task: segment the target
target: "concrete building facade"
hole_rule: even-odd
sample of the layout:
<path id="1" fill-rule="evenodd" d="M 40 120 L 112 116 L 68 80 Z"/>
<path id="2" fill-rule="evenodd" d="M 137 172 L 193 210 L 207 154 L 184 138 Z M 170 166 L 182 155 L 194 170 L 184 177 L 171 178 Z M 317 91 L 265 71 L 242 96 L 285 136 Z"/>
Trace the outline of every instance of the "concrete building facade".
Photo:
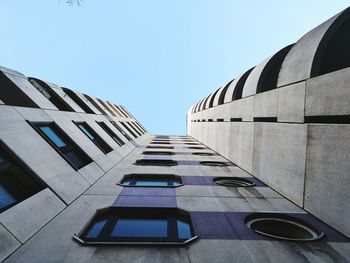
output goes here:
<path id="1" fill-rule="evenodd" d="M 187 115 L 188 136 L 150 135 L 125 107 L 84 94 L 35 78 L 29 78 L 11 69 L 0 68 L 0 262 L 250 262 L 350 262 L 350 230 L 347 218 L 350 214 L 348 200 L 350 132 L 349 119 L 349 71 L 350 58 L 348 48 L 350 27 L 349 10 L 345 10 L 306 34 L 296 44 L 286 47 L 192 106 Z"/>
<path id="2" fill-rule="evenodd" d="M 346 9 L 307 33 L 295 43 L 284 48 L 191 107 L 188 113 L 188 134 L 210 147 L 252 175 L 265 183 L 303 209 L 309 212 L 349 237 L 350 227 L 345 218 L 350 217 L 349 194 L 347 186 L 350 182 L 349 170 L 350 134 L 350 89 L 349 85 L 350 67 L 350 53 L 346 47 L 350 42 L 350 9 Z"/>

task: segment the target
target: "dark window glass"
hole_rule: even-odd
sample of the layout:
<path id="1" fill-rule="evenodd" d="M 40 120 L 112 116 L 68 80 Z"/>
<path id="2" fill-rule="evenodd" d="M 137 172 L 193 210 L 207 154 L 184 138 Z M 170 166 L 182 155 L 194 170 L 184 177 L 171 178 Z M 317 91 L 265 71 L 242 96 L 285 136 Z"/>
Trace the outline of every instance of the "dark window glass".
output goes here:
<path id="1" fill-rule="evenodd" d="M 111 233 L 111 237 L 167 237 L 167 233 L 168 223 L 167 219 L 149 219 L 119 218 L 116 223 Z"/>
<path id="2" fill-rule="evenodd" d="M 83 133 L 98 147 L 101 151 L 105 153 L 105 154 L 110 152 L 113 150 L 97 133 L 85 122 L 77 122 L 76 124 Z"/>
<path id="3" fill-rule="evenodd" d="M 87 113 L 95 114 L 95 112 L 79 97 L 76 93 L 71 90 L 67 88 L 63 88 L 64 92 L 77 104 L 78 104 L 80 108 L 81 108 Z"/>
<path id="4" fill-rule="evenodd" d="M 182 182 L 180 177 L 170 174 L 127 174 L 129 175 L 125 175 L 124 179 L 122 180 L 120 184 L 124 186 L 130 186 L 149 187 L 173 187 L 182 185 Z"/>
<path id="5" fill-rule="evenodd" d="M 136 165 L 153 166 L 174 166 L 178 164 L 178 162 L 174 160 L 166 159 L 139 159 L 133 164 Z"/>
<path id="6" fill-rule="evenodd" d="M 91 132 L 90 133 L 88 128 L 87 130 L 87 127 L 83 124 L 85 123 L 79 123 L 77 124 L 80 129 L 86 134 L 89 139 L 93 140 L 94 138 L 94 137 Z"/>
<path id="7" fill-rule="evenodd" d="M 147 131 L 139 122 L 135 121 L 136 124 L 146 133 L 147 133 Z"/>
<path id="8" fill-rule="evenodd" d="M 120 122 L 125 129 L 135 138 L 139 137 L 127 126 L 124 122 Z"/>
<path id="9" fill-rule="evenodd" d="M 181 239 L 188 239 L 192 237 L 192 235 L 190 225 L 188 222 L 186 222 L 183 220 L 178 219 L 177 222 L 178 234 L 178 238 Z"/>
<path id="10" fill-rule="evenodd" d="M 142 133 L 143 134 L 147 133 L 146 132 L 136 121 L 132 123 L 137 127 L 138 127 L 138 128 Z"/>
<path id="11" fill-rule="evenodd" d="M 168 141 L 152 141 L 151 144 L 172 144 Z"/>
<path id="12" fill-rule="evenodd" d="M 33 125 L 36 129 L 54 148 L 59 153 L 76 169 L 79 169 L 83 167 L 92 162 L 92 161 L 73 141 L 54 123 L 33 123 Z"/>
<path id="13" fill-rule="evenodd" d="M 62 98 L 47 84 L 43 81 L 38 79 L 32 78 L 28 79 L 34 87 L 41 93 L 53 104 L 60 110 L 63 111 L 69 111 L 74 112 L 74 109 Z"/>
<path id="14" fill-rule="evenodd" d="M 105 244 L 109 243 L 128 242 L 142 243 L 149 242 L 160 242 L 164 245 L 164 242 L 175 243 L 182 243 L 195 237 L 191 221 L 190 215 L 186 212 L 179 209 L 171 208 L 131 208 L 111 207 L 99 210 L 86 228 L 78 236 L 77 240 L 86 244 L 93 242 L 94 245 L 100 242 Z"/>
<path id="15" fill-rule="evenodd" d="M 122 109 L 120 109 L 122 108 L 117 105 L 115 105 L 115 106 L 123 116 L 124 117 L 128 118 L 128 117 L 125 113 Z"/>
<path id="16" fill-rule="evenodd" d="M 89 96 L 85 94 L 83 95 L 92 103 L 94 107 L 102 113 L 102 114 L 107 115 L 107 114 L 102 108 L 98 103 L 97 105 L 97 103 L 94 99 Z"/>
<path id="17" fill-rule="evenodd" d="M 140 136 L 144 133 L 138 129 L 140 128 L 137 128 L 133 122 L 128 122 L 129 126 Z"/>
<path id="18" fill-rule="evenodd" d="M 121 140 L 104 122 L 95 122 L 114 140 L 119 146 L 121 146 L 125 144 L 124 141 Z"/>
<path id="19" fill-rule="evenodd" d="M 137 127 L 139 131 L 141 131 L 142 134 L 146 133 L 142 127 L 135 121 L 133 122 L 134 126 L 136 126 Z"/>
<path id="20" fill-rule="evenodd" d="M 158 145 L 160 146 L 152 145 L 154 146 L 150 145 L 145 148 L 154 149 L 174 149 L 174 147 L 172 146 L 162 146 Z"/>
<path id="21" fill-rule="evenodd" d="M 98 237 L 98 236 L 101 232 L 103 228 L 107 222 L 107 219 L 99 221 L 98 221 L 94 223 L 94 224 L 91 228 L 86 235 L 87 238 L 94 238 Z"/>
<path id="22" fill-rule="evenodd" d="M 107 104 L 106 106 L 106 103 L 100 99 L 97 99 L 104 107 L 109 113 L 111 113 L 112 116 L 116 116 L 116 114 L 112 111 L 113 110 L 109 108 Z"/>
<path id="23" fill-rule="evenodd" d="M 147 155 L 159 155 L 164 156 L 175 155 L 175 152 L 167 151 L 143 151 L 142 154 Z"/>
<path id="24" fill-rule="evenodd" d="M 124 131 L 115 121 L 111 121 L 112 125 L 125 137 L 128 141 L 131 141 L 132 139 L 128 134 L 124 132 Z"/>
<path id="25" fill-rule="evenodd" d="M 132 122 L 125 122 L 126 125 L 135 133 L 137 137 L 141 136 L 142 134 L 136 129 L 135 128 L 131 123 Z"/>
<path id="26" fill-rule="evenodd" d="M 143 179 L 144 180 L 140 179 L 138 179 L 140 180 L 136 180 L 135 185 L 136 186 L 166 186 L 168 185 L 168 181 L 166 180 L 160 180 L 162 179 L 157 180 L 153 180 L 147 179 L 149 180 Z"/>
<path id="27" fill-rule="evenodd" d="M 123 111 L 127 118 L 134 118 L 130 115 L 132 114 L 129 114 L 129 113 L 123 106 L 119 105 L 119 108 Z"/>
<path id="28" fill-rule="evenodd" d="M 37 180 L 28 170 L 25 166 L 20 164 L 5 151 L 4 147 L 0 146 L 0 212 L 1 212 L 7 209 L 42 190 L 44 188 L 42 183 Z"/>
<path id="29" fill-rule="evenodd" d="M 61 148 L 67 146 L 64 142 L 54 130 L 52 127 L 44 126 L 42 126 L 38 128 L 52 141 L 56 146 Z"/>

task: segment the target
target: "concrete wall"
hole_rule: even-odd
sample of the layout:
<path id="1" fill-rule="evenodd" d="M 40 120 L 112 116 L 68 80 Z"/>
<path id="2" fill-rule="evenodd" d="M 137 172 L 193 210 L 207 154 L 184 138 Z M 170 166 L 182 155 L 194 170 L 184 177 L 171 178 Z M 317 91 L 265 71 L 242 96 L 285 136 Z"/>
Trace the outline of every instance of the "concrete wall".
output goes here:
<path id="1" fill-rule="evenodd" d="M 73 108 L 74 112 L 59 111 L 37 88 L 33 86 L 23 74 L 1 67 L 2 72 L 15 84 L 14 88 L 20 89 L 40 107 L 38 108 L 23 107 L 0 104 L 0 139 L 13 152 L 17 159 L 25 163 L 30 169 L 30 173 L 39 178 L 45 186 L 43 190 L 6 210 L 0 213 L 0 262 L 6 258 L 30 239 L 43 227 L 47 224 L 80 196 L 135 148 L 148 134 L 144 133 L 133 141 L 129 142 L 109 121 L 134 121 L 133 118 L 118 116 L 122 114 L 114 116 L 102 115 L 83 94 L 78 94 L 83 101 L 98 114 L 87 114 L 67 95 L 61 87 L 48 83 L 55 92 Z M 54 122 L 91 158 L 92 162 L 80 169 L 76 170 L 42 137 L 28 122 Z M 113 150 L 105 155 L 72 121 L 85 121 Z M 104 121 L 110 128 L 126 144 L 119 146 L 95 121 Z M 98 100 L 94 98 L 97 104 L 104 107 Z"/>
<path id="2" fill-rule="evenodd" d="M 235 87 L 230 86 L 224 104 L 203 110 L 188 112 L 187 133 L 212 148 L 295 203 L 323 220 L 335 228 L 350 236 L 350 226 L 343 220 L 350 215 L 349 196 L 346 186 L 350 184 L 349 168 L 350 132 L 350 68 L 345 68 L 318 76 L 312 76 L 315 61 L 322 61 L 322 52 L 318 49 L 331 39 L 340 23 L 349 19 L 349 10 L 338 14 L 306 34 L 292 47 L 284 58 L 282 65 L 277 71 L 278 76 L 276 84 L 272 89 L 261 93 L 257 92 L 258 82 L 263 78 L 261 74 L 270 58 L 263 61 L 248 76 L 243 89 L 242 99 L 231 101 Z M 217 119 L 224 119 L 224 122 L 216 122 Z M 213 119 L 212 123 L 207 121 Z"/>

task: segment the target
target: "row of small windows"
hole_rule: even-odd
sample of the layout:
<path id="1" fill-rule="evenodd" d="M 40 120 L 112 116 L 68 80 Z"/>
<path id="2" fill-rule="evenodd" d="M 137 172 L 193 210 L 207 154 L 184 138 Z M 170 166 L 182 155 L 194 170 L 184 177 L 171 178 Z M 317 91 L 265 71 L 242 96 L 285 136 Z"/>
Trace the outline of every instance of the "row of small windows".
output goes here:
<path id="1" fill-rule="evenodd" d="M 89 222 L 78 235 L 74 235 L 74 239 L 85 245 L 118 244 L 180 244 L 178 245 L 189 243 L 197 238 L 192 224 L 191 215 L 186 211 L 174 208 L 149 208 L 121 207 L 109 207 L 98 210 Z M 126 174 L 119 185 L 127 187 L 176 187 L 182 185 L 182 181 L 180 176 L 169 174 Z M 240 180 L 241 178 L 220 177 L 213 180 L 214 182 L 219 181 L 218 185 L 227 186 L 245 187 L 254 185 L 254 183 L 247 185 L 242 185 Z M 246 178 L 244 183 L 250 182 Z"/>
<path id="2" fill-rule="evenodd" d="M 109 126 L 107 126 L 107 124 L 101 121 L 102 122 L 96 122 L 114 141 L 120 146 L 124 145 L 125 143 L 111 130 Z"/>
<path id="3" fill-rule="evenodd" d="M 0 139 L 0 212 L 5 210 L 31 196 L 45 188 L 45 184 L 34 176 L 30 169 L 19 160 L 4 143 Z M 74 169 L 78 170 L 92 162 L 92 160 L 55 122 L 28 122 Z M 74 122 L 77 127 L 105 154 L 110 152 L 114 149 L 109 145 L 85 122 Z M 121 147 L 124 143 L 104 122 L 95 122 Z M 111 123 L 117 128 L 118 126 L 121 132 L 122 130 L 115 121 Z M 124 131 L 123 134 L 127 140 L 132 140 Z"/>
<path id="4" fill-rule="evenodd" d="M 197 238 L 195 233 L 190 214 L 185 211 L 174 208 L 134 208 L 111 207 L 98 210 L 90 221 L 79 234 L 74 236 L 75 240 L 87 245 L 103 244 L 185 244 Z M 0 141 L 0 213 L 40 191 L 46 187 L 43 183 L 32 175 L 30 169 L 20 162 L 6 145 Z M 324 233 L 300 219 L 281 214 L 267 214 L 261 213 L 250 215 L 245 218 L 245 223 L 252 231 L 265 236 L 283 240 L 302 241 L 313 241 L 323 237 Z M 121 185 L 134 187 L 141 186 L 172 187 L 182 184 L 181 177 L 173 175 L 159 175 L 135 174 L 125 176 Z M 249 187 L 255 184 L 244 178 L 219 177 L 212 180 L 218 184 L 227 187 Z M 62 146 L 63 141 L 52 136 L 57 144 Z"/>
<path id="5" fill-rule="evenodd" d="M 142 244 L 181 245 L 189 243 L 197 238 L 192 222 L 190 213 L 181 209 L 171 208 L 135 208 L 108 207 L 103 209 L 97 210 L 91 221 L 78 235 L 74 235 L 74 239 L 82 244 L 87 245 L 118 244 L 133 244 L 137 245 Z M 246 215 L 243 221 L 247 228 L 259 235 L 277 240 L 292 241 L 303 241 L 303 242 L 319 240 L 326 235 L 323 231 L 298 215 L 292 215 L 277 213 L 255 213 Z"/>
<path id="6" fill-rule="evenodd" d="M 92 162 L 92 159 L 79 147 L 73 141 L 56 123 L 52 122 L 29 122 L 34 129 L 49 143 L 74 169 L 78 170 Z M 81 131 L 104 153 L 106 154 L 112 151 L 114 149 L 104 141 L 86 122 L 74 122 Z M 116 134 L 112 130 L 106 123 L 95 121 L 120 147 L 125 144 L 123 140 Z M 130 138 L 125 132 L 121 134 L 124 135 L 127 140 L 130 140 Z M 113 125 L 119 127 L 117 123 L 114 122 Z"/>
<path id="7" fill-rule="evenodd" d="M 174 208 L 138 208 L 128 207 L 124 208 L 120 207 L 108 207 L 103 209 L 97 210 L 91 221 L 78 235 L 74 235 L 74 239 L 84 245 L 121 244 L 133 244 L 138 245 L 143 244 L 176 245 L 181 245 L 189 243 L 197 238 L 192 222 L 191 215 L 186 211 Z M 243 220 L 247 228 L 259 235 L 277 240 L 292 241 L 315 241 L 324 237 L 325 233 L 306 220 L 301 218 L 297 214 L 292 216 L 287 214 L 275 213 L 254 213 L 245 217 Z"/>
<path id="8" fill-rule="evenodd" d="M 62 129 L 59 128 L 58 125 L 53 122 L 48 123 L 31 123 L 37 132 L 42 135 L 61 156 L 77 170 L 83 167 L 92 162 L 92 159 L 79 148 Z"/>
<path id="9" fill-rule="evenodd" d="M 191 122 L 223 122 L 226 120 L 223 118 L 218 118 L 216 119 L 199 119 L 191 120 Z M 229 121 L 232 122 L 242 122 L 242 118 L 230 118 Z M 264 119 L 268 119 L 266 118 L 264 117 Z M 276 120 L 277 122 L 277 117 Z"/>
<path id="10" fill-rule="evenodd" d="M 73 112 L 77 111 L 68 102 L 69 100 L 65 99 L 65 96 L 78 105 L 81 109 L 87 113 L 94 114 L 98 113 L 90 105 L 91 105 L 101 113 L 107 115 L 107 111 L 113 116 L 119 116 L 129 118 L 132 116 L 121 106 L 115 105 L 114 104 L 97 99 L 98 103 L 92 98 L 86 94 L 82 94 L 91 104 L 89 105 L 79 96 L 70 89 L 51 86 L 42 80 L 35 78 L 28 78 L 28 81 L 45 97 L 60 110 Z M 20 88 L 9 78 L 2 72 L 0 72 L 0 83 L 1 87 L 0 94 L 0 100 L 7 105 L 28 107 L 35 108 L 39 108 L 39 106 Z"/>
<path id="11" fill-rule="evenodd" d="M 135 173 L 129 174 L 124 175 L 123 179 L 116 184 L 125 187 L 156 187 L 171 188 L 176 187 L 183 186 L 182 177 L 172 174 L 150 174 Z M 250 187 L 255 186 L 255 182 L 247 178 L 238 177 L 234 177 L 214 177 L 211 181 L 217 185 L 228 187 Z M 225 165 L 225 163 L 210 161 L 212 162 L 202 162 L 204 163 L 208 163 L 221 166 L 222 164 Z"/>
<path id="12" fill-rule="evenodd" d="M 108 145 L 86 122 L 75 122 L 75 123 L 86 136 L 99 148 L 102 152 L 106 154 L 112 151 L 114 149 Z"/>

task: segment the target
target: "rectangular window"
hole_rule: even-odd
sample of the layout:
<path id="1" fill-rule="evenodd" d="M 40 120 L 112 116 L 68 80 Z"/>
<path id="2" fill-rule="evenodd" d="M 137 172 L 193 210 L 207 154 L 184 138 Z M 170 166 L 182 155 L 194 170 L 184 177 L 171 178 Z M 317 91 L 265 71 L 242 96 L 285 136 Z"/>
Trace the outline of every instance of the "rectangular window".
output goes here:
<path id="1" fill-rule="evenodd" d="M 77 170 L 83 167 L 92 162 L 92 161 L 61 129 L 54 122 L 46 123 L 48 122 L 42 123 L 31 123 L 38 133 L 42 135 L 52 146 L 73 168 Z"/>
<path id="2" fill-rule="evenodd" d="M 67 88 L 63 88 L 64 92 L 81 108 L 87 113 L 95 114 L 95 112 L 79 97 L 76 93 L 71 90 Z"/>
<path id="3" fill-rule="evenodd" d="M 129 117 L 121 107 L 117 105 L 115 105 L 123 115 L 125 118 L 129 118 Z"/>
<path id="4" fill-rule="evenodd" d="M 118 218 L 118 219 L 111 233 L 111 237 L 142 237 L 146 238 L 151 237 L 164 237 L 164 238 L 168 236 L 168 222 L 167 218 L 162 219 L 148 218 Z"/>
<path id="5" fill-rule="evenodd" d="M 125 129 L 135 138 L 139 137 L 127 126 L 124 122 L 120 122 Z"/>
<path id="6" fill-rule="evenodd" d="M 135 122 L 128 122 L 131 127 L 134 128 L 134 129 L 140 136 L 143 135 L 143 131 L 138 128 L 135 124 Z"/>
<path id="7" fill-rule="evenodd" d="M 124 111 L 128 118 L 133 118 L 133 117 L 128 111 L 125 107 L 120 105 L 120 108 Z"/>
<path id="8" fill-rule="evenodd" d="M 29 78 L 29 82 L 42 94 L 53 104 L 60 110 L 63 111 L 67 111 L 74 112 L 75 110 L 62 98 L 47 84 L 45 82 L 35 78 Z"/>
<path id="9" fill-rule="evenodd" d="M 96 120 L 96 122 L 110 137 L 120 146 L 124 145 L 125 143 L 103 122 L 97 122 Z"/>
<path id="10" fill-rule="evenodd" d="M 128 174 L 130 175 L 125 175 L 124 179 L 121 181 L 120 185 L 124 186 L 137 187 L 174 187 L 182 185 L 182 183 L 181 178 L 174 175 L 168 174 L 170 175 L 164 174 L 159 175 L 145 174 Z"/>
<path id="11" fill-rule="evenodd" d="M 83 94 L 93 105 L 96 109 L 100 111 L 102 114 L 107 115 L 107 113 L 96 103 L 94 99 L 89 96 L 85 94 Z"/>
<path id="12" fill-rule="evenodd" d="M 110 121 L 113 126 L 129 141 L 132 141 L 132 138 L 126 133 L 124 131 L 115 121 Z"/>
<path id="13" fill-rule="evenodd" d="M 0 207 L 0 213 L 5 210 L 11 207 L 44 189 L 43 183 L 39 182 L 39 179 L 35 179 L 34 177 L 27 168 L 12 156 L 10 152 L 5 149 L 8 148 L 4 146 L 0 142 Z"/>
<path id="14" fill-rule="evenodd" d="M 133 126 L 131 122 L 126 122 L 126 124 L 138 135 L 136 136 L 140 136 L 143 134 L 141 133 Z"/>
<path id="15" fill-rule="evenodd" d="M 135 124 L 143 131 L 145 132 L 143 133 L 147 133 L 147 131 L 145 129 L 139 122 L 135 121 Z"/>
<path id="16" fill-rule="evenodd" d="M 116 114 L 112 111 L 113 110 L 109 108 L 107 104 L 106 106 L 106 103 L 100 99 L 97 99 L 108 112 L 111 113 L 112 116 L 116 116 Z"/>
<path id="17" fill-rule="evenodd" d="M 106 154 L 112 151 L 113 150 L 97 133 L 85 122 L 75 122 L 75 123 L 82 132 L 99 148 L 102 152 Z"/>

